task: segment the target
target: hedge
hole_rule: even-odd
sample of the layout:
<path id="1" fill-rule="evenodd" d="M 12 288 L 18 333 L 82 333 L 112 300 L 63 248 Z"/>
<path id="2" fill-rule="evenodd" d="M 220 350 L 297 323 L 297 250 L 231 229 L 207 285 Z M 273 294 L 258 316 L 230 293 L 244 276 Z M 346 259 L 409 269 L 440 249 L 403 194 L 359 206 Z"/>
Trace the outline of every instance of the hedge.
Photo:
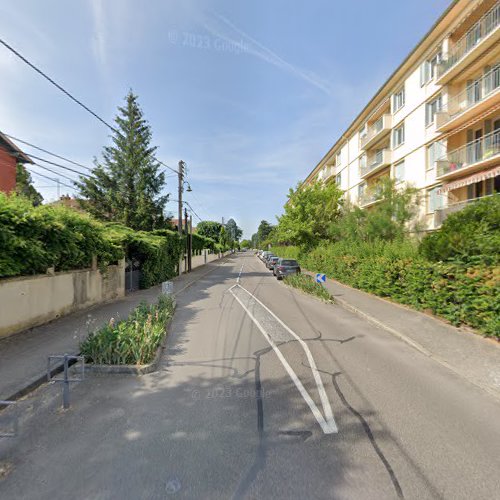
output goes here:
<path id="1" fill-rule="evenodd" d="M 410 306 L 418 310 L 429 311 L 446 319 L 455 325 L 465 324 L 475 328 L 487 336 L 491 336 L 500 339 L 500 266 L 469 265 L 450 262 L 432 262 L 418 256 L 396 257 L 397 251 L 389 244 L 385 244 L 385 250 L 374 248 L 373 244 L 359 245 L 351 248 L 353 255 L 342 253 L 337 243 L 322 246 L 302 255 L 297 247 L 276 247 L 272 249 L 275 254 L 285 257 L 297 258 L 303 267 L 313 272 L 323 272 L 333 279 L 351 286 Z"/>
<path id="2" fill-rule="evenodd" d="M 184 240 L 176 232 L 169 230 L 159 230 L 152 232 L 136 231 L 123 225 L 110 223 L 106 225 L 108 236 L 111 240 L 125 249 L 127 259 L 138 261 L 141 270 L 140 287 L 147 288 L 172 278 L 177 275 L 177 266 L 184 250 Z"/>
<path id="3" fill-rule="evenodd" d="M 104 226 L 87 215 L 65 207 L 44 205 L 35 207 L 27 200 L 19 196 L 0 193 L 0 277 L 45 273 L 48 267 L 54 267 L 56 271 L 60 271 L 90 267 L 93 256 L 97 256 L 99 264 L 103 267 L 116 262 L 123 257 L 123 248 L 109 239 Z"/>

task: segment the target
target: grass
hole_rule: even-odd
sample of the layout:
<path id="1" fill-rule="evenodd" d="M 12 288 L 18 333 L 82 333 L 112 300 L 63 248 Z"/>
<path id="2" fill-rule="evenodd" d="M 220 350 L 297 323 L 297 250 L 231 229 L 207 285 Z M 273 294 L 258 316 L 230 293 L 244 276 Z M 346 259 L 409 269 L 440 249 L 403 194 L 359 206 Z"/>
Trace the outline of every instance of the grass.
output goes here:
<path id="1" fill-rule="evenodd" d="M 321 299 L 329 302 L 333 302 L 333 298 L 329 292 L 320 284 L 316 282 L 312 276 L 305 274 L 296 274 L 284 277 L 284 282 L 288 285 L 301 290 L 307 293 L 315 296 Z"/>
<path id="2" fill-rule="evenodd" d="M 174 306 L 172 298 L 162 295 L 156 304 L 149 305 L 144 302 L 137 306 L 127 319 L 117 322 L 111 319 L 109 323 L 92 333 L 80 346 L 81 352 L 85 357 L 87 361 L 99 364 L 121 365 L 126 364 L 139 365 L 146 364 L 152 361 L 160 344 L 166 333 L 165 328 L 167 321 L 173 316 Z"/>

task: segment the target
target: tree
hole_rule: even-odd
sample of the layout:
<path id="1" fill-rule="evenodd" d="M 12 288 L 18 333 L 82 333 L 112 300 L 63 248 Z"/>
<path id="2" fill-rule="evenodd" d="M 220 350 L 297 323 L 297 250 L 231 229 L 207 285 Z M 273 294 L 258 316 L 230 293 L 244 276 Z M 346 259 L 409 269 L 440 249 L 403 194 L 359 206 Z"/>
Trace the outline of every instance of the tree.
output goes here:
<path id="1" fill-rule="evenodd" d="M 36 190 L 32 183 L 31 174 L 27 170 L 22 164 L 18 163 L 16 166 L 16 188 L 15 190 L 17 194 L 25 197 L 30 200 L 33 206 L 37 206 L 41 204 L 43 200 L 43 196 Z"/>
<path id="2" fill-rule="evenodd" d="M 112 135 L 112 145 L 104 147 L 102 155 L 102 162 L 95 160 L 95 167 L 90 178 L 80 177 L 80 182 L 76 183 L 80 192 L 82 207 L 98 218 L 110 221 L 118 222 L 137 230 L 151 230 L 166 227 L 167 220 L 164 215 L 164 208 L 169 196 L 160 194 L 165 186 L 165 174 L 159 170 L 161 166 L 154 156 L 157 147 L 151 146 L 152 133 L 149 124 L 144 118 L 136 96 L 130 91 L 125 99 L 125 107 L 118 107 L 119 113 L 115 118 L 116 128 Z"/>
<path id="3" fill-rule="evenodd" d="M 231 217 L 226 224 L 226 230 L 231 241 L 239 241 L 243 233 L 243 231 L 238 227 L 236 222 Z"/>
<path id="4" fill-rule="evenodd" d="M 268 221 L 264 220 L 262 220 L 259 225 L 256 235 L 256 246 L 260 246 L 262 243 L 268 239 L 269 235 L 273 229 L 274 225 L 273 227 Z"/>
<path id="5" fill-rule="evenodd" d="M 310 248 L 316 245 L 321 241 L 327 239 L 330 226 L 338 219 L 341 213 L 341 198 L 343 193 L 335 183 L 329 183 L 325 184 L 318 182 L 305 186 L 299 184 L 295 190 L 289 189 L 288 201 L 284 207 L 285 213 L 278 220 L 278 225 L 272 236 L 278 242 L 299 245 L 305 248 Z"/>
<path id="6" fill-rule="evenodd" d="M 240 244 L 241 248 L 252 248 L 252 244 L 251 240 L 245 239 L 243 239 Z"/>
<path id="7" fill-rule="evenodd" d="M 197 233 L 202 236 L 210 238 L 217 242 L 220 242 L 220 238 L 221 228 L 223 227 L 221 223 L 214 221 L 201 221 L 197 226 Z"/>

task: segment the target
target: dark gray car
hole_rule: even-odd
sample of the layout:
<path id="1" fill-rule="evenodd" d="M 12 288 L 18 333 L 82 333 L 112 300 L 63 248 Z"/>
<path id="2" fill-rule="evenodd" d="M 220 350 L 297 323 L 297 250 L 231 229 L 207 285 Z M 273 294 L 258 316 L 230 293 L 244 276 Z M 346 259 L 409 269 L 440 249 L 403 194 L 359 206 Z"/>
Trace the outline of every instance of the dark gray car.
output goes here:
<path id="1" fill-rule="evenodd" d="M 279 259 L 279 257 L 275 256 L 271 257 L 267 260 L 267 262 L 266 267 L 270 270 L 274 270 L 275 265 Z"/>
<path id="2" fill-rule="evenodd" d="M 278 280 L 283 279 L 283 277 L 293 274 L 297 274 L 301 272 L 300 266 L 296 260 L 290 259 L 280 258 L 276 263 L 273 270 L 273 274 L 277 277 Z"/>

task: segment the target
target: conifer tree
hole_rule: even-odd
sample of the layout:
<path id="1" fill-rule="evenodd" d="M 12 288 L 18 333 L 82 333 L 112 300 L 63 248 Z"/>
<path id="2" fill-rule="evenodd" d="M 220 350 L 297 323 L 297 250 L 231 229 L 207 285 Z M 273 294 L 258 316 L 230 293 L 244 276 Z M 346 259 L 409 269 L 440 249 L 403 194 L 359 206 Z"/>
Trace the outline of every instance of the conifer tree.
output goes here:
<path id="1" fill-rule="evenodd" d="M 169 196 L 161 194 L 165 185 L 165 175 L 160 170 L 160 165 L 154 156 L 157 147 L 151 146 L 152 135 L 150 126 L 144 118 L 136 96 L 131 90 L 126 97 L 125 106 L 118 108 L 119 112 L 115 119 L 116 129 L 112 135 L 112 145 L 104 147 L 101 161 L 94 160 L 95 165 L 90 178 L 81 177 L 77 184 L 83 208 L 98 218 L 109 221 L 118 222 L 137 230 L 150 230 L 165 227 L 164 208 Z"/>

